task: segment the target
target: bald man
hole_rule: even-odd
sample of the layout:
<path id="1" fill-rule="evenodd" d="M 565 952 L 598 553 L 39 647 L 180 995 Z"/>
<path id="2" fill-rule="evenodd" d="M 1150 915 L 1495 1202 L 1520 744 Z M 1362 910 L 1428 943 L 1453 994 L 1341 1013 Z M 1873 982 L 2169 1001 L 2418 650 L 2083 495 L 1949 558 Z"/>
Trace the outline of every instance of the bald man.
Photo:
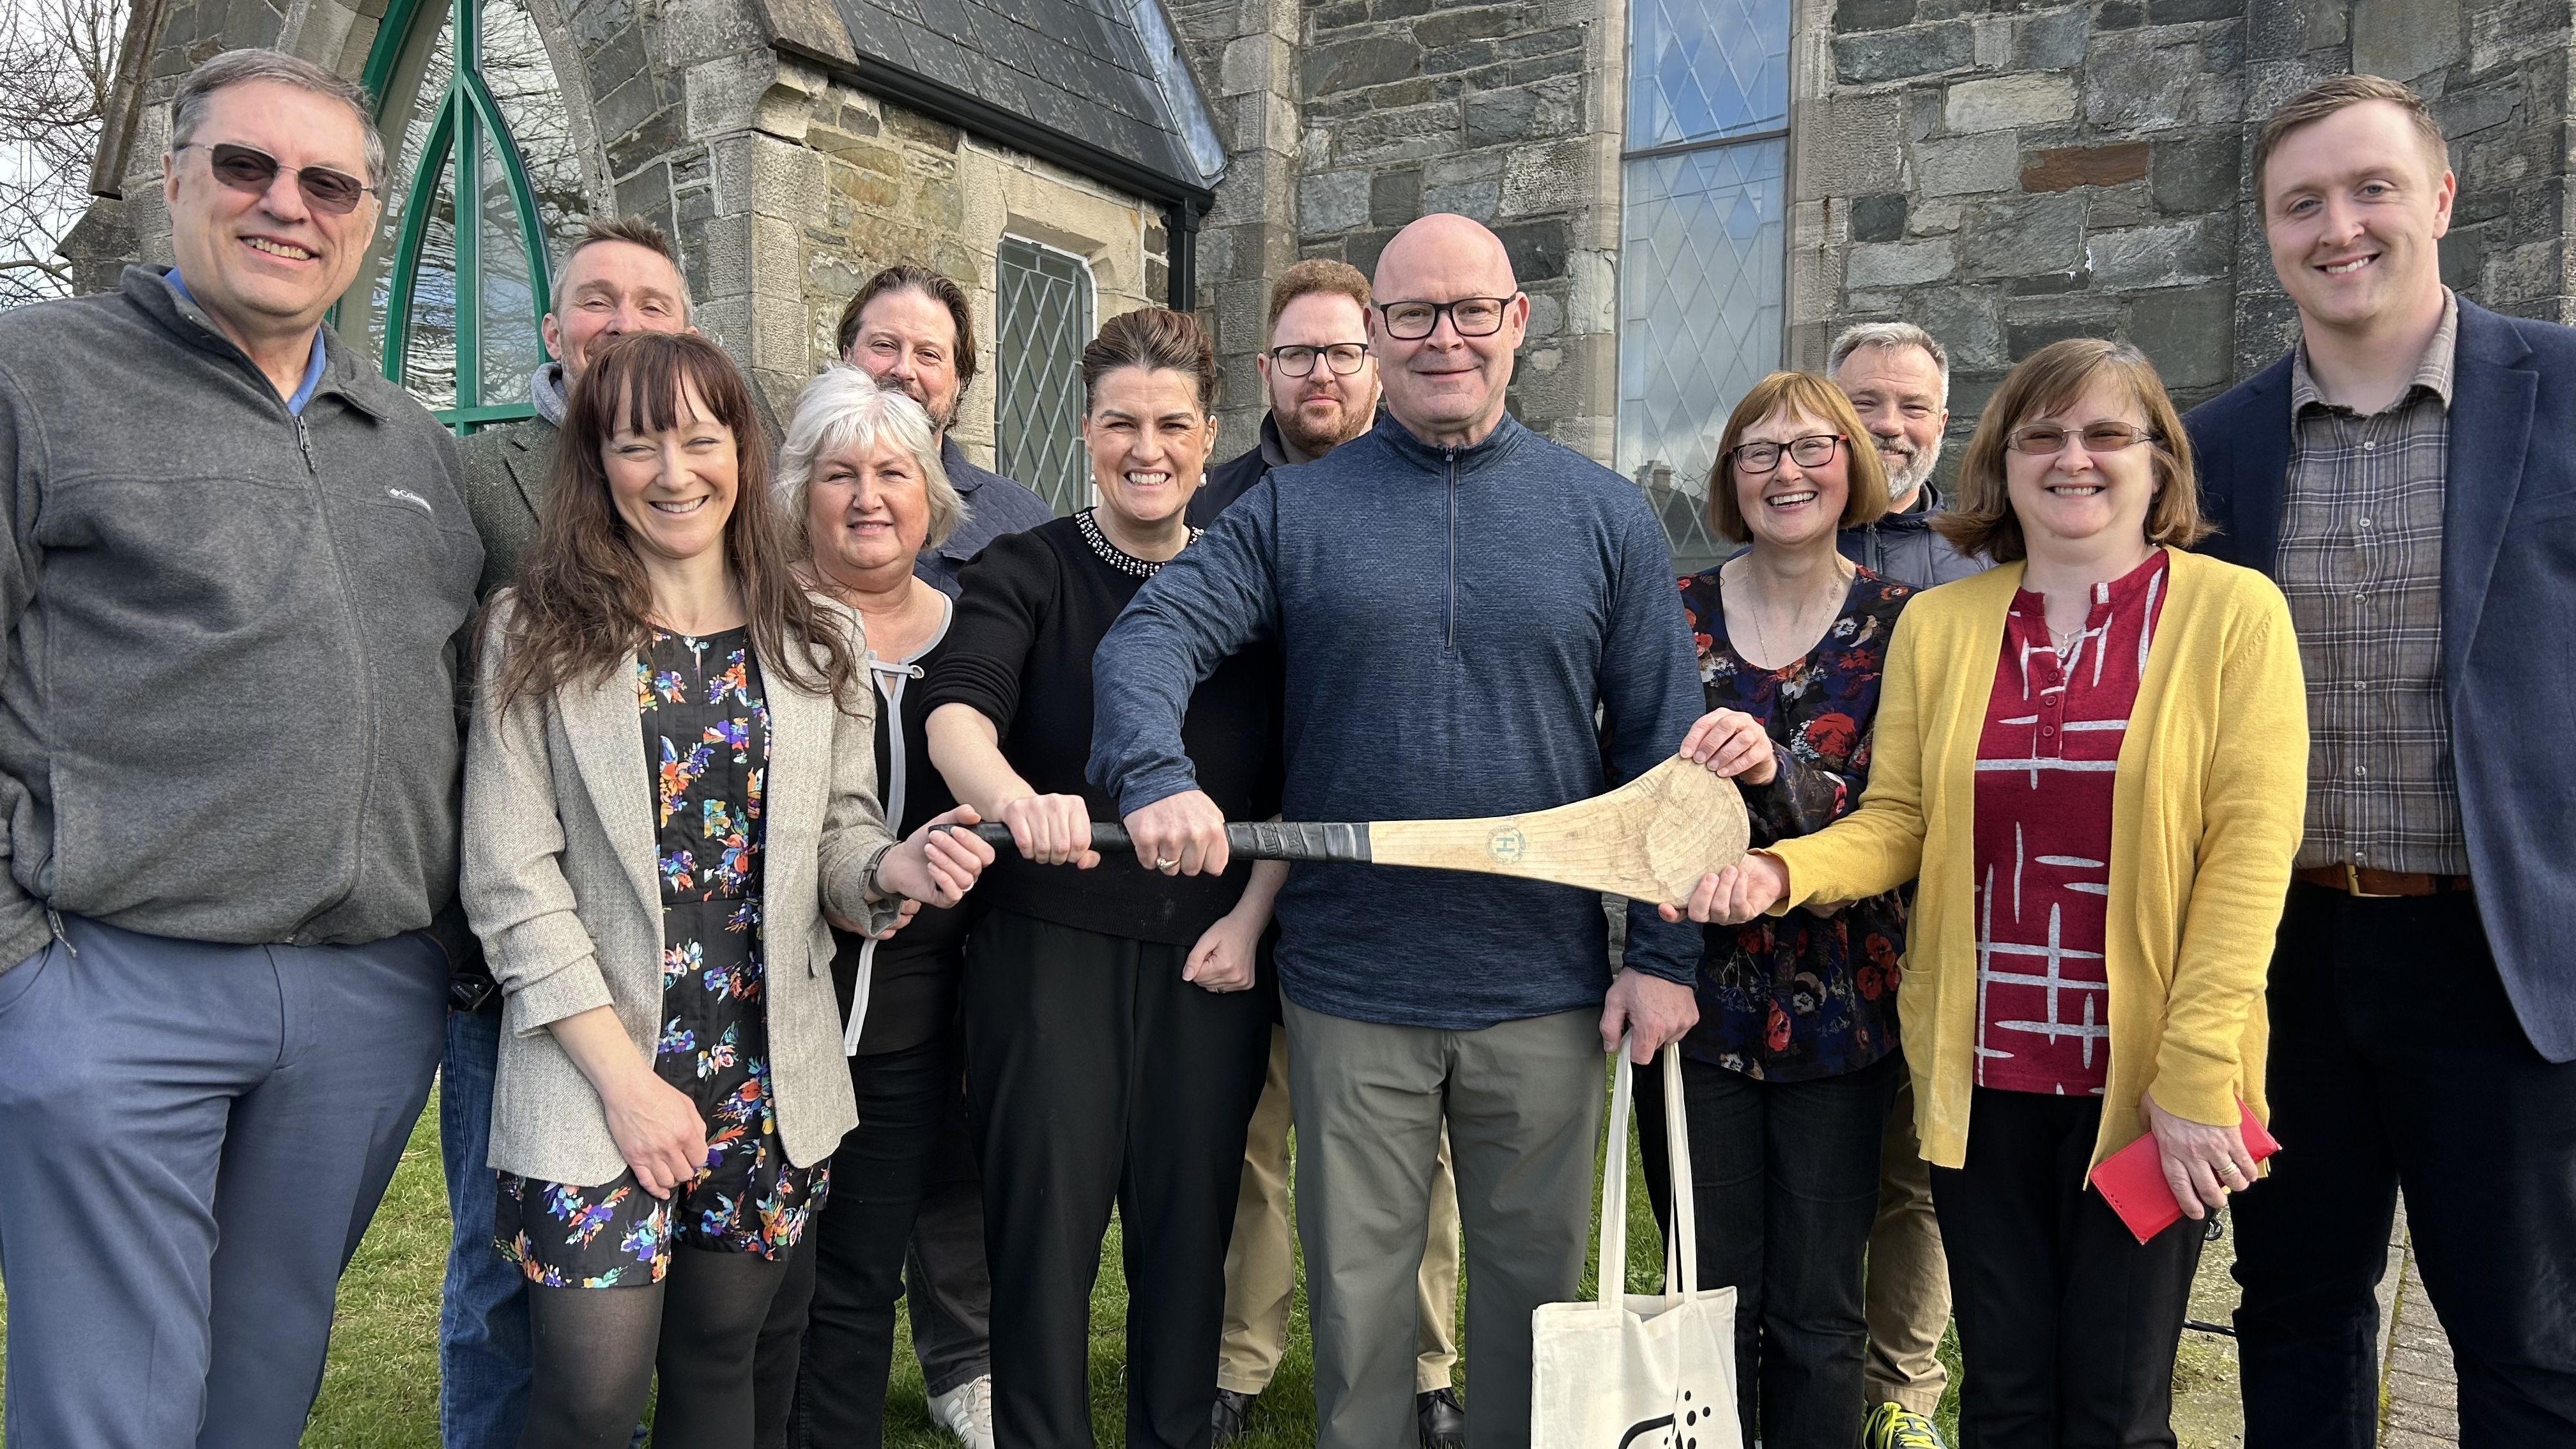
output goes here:
<path id="1" fill-rule="evenodd" d="M 1222 817 L 1197 786 L 1180 734 L 1184 706 L 1199 680 L 1253 638 L 1276 636 L 1287 660 L 1285 817 L 1297 821 L 1480 816 L 1536 811 L 1589 797 L 1671 756 L 1699 710 L 1700 690 L 1661 526 L 1633 484 L 1525 428 L 1505 412 L 1505 395 L 1530 308 L 1495 235 L 1461 216 L 1433 215 L 1404 228 L 1381 254 L 1366 324 L 1390 420 L 1311 463 L 1274 469 L 1139 593 L 1097 651 L 1092 780 L 1117 796 L 1142 859 L 1186 873 L 1227 867 Z M 1384 1449 L 1412 1438 L 1417 1273 L 1445 1111 L 1465 1240 L 1470 1449 L 1528 1444 L 1532 1309 L 1574 1296 L 1586 1256 L 1604 1053 L 1629 1032 L 1640 1063 L 1693 1025 L 1698 932 L 1631 906 L 1625 966 L 1612 975 L 1598 897 L 1581 890 L 1496 877 L 1300 864 L 1278 900 L 1279 961 L 1298 1142 L 1296 1197 L 1310 1300 L 1320 1444 L 1327 1449 Z"/>

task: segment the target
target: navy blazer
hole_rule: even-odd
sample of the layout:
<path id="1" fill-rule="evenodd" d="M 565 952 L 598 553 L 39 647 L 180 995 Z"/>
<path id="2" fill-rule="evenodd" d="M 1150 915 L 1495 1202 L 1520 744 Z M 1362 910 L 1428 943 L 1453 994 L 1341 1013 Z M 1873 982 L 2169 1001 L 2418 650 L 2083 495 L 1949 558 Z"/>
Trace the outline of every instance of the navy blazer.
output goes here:
<path id="1" fill-rule="evenodd" d="M 2457 787 L 2480 914 L 2506 991 L 2530 1042 L 2552 1062 L 2576 1061 L 2576 773 L 2569 761 L 2569 723 L 2576 720 L 2576 423 L 2576 328 L 2503 316 L 2461 299 L 2459 309 L 2443 524 L 2441 609 L 2446 693 Z M 2289 357 L 2191 412 L 2186 420 L 2211 520 L 2222 530 L 2203 547 L 2214 556 L 2274 574 L 2291 438 Z M 2438 981 L 2444 963 L 2427 963 L 2427 982 Z"/>

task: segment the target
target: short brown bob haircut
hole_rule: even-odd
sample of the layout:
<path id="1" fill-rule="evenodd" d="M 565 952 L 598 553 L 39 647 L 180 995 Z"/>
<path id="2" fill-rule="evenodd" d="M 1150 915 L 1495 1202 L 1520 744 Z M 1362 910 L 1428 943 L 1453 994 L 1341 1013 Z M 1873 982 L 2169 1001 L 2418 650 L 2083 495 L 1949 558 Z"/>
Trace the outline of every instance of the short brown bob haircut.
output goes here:
<path id="1" fill-rule="evenodd" d="M 1325 294 L 1348 297 L 1360 308 L 1364 317 L 1371 304 L 1372 295 L 1368 279 L 1354 267 L 1343 261 L 1327 258 L 1311 258 L 1294 264 L 1282 273 L 1270 290 L 1266 328 L 1275 332 L 1280 317 L 1289 304 L 1303 296 Z"/>
<path id="2" fill-rule="evenodd" d="M 2092 338 L 2071 338 L 2048 345 L 2015 367 L 1987 404 L 1967 450 L 1946 509 L 1933 520 L 1933 527 L 1963 553 L 1983 556 L 1998 564 L 2022 560 L 2028 555 L 2025 536 L 2010 499 L 2006 473 L 2007 439 L 2026 423 L 2074 404 L 2101 378 L 2125 385 L 2144 417 L 2156 474 L 2156 491 L 2143 524 L 2148 543 L 2184 549 L 2215 531 L 2202 515 L 2188 436 L 2151 361 L 2133 345 Z"/>
<path id="3" fill-rule="evenodd" d="M 2424 146 L 2437 178 L 2449 168 L 2446 138 L 2422 96 L 2400 82 L 2373 75 L 2359 74 L 2331 77 L 2304 90 L 2275 109 L 2262 126 L 2252 151 L 2252 178 L 2258 205 L 2266 216 L 2270 207 L 2264 190 L 2267 162 L 2289 134 L 2352 106 L 2377 101 L 2392 103 L 2404 112 Z"/>
<path id="4" fill-rule="evenodd" d="M 1812 373 L 1781 371 L 1768 375 L 1747 392 L 1729 416 L 1708 481 L 1707 519 L 1714 533 L 1730 542 L 1749 543 L 1752 537 L 1731 476 L 1730 458 L 1743 433 L 1779 412 L 1803 414 L 1823 422 L 1844 439 L 1841 451 L 1846 462 L 1847 498 L 1838 526 L 1847 528 L 1874 521 L 1886 513 L 1890 500 L 1884 467 L 1872 439 L 1841 389 L 1826 377 Z"/>

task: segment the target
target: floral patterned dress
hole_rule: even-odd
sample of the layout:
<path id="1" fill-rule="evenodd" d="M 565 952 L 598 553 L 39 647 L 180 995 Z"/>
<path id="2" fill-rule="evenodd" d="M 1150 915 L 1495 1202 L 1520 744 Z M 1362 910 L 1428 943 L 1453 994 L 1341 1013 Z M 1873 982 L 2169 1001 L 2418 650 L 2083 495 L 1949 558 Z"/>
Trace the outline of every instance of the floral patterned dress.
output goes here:
<path id="1" fill-rule="evenodd" d="M 780 1258 L 793 1248 L 828 1192 L 828 1162 L 797 1169 L 778 1139 L 768 1076 L 761 918 L 762 791 L 771 725 L 746 629 L 695 638 L 657 630 L 638 658 L 637 689 L 645 761 L 654 778 L 664 939 L 657 1076 L 695 1101 L 707 1126 L 708 1155 L 693 1181 L 659 1201 L 644 1191 L 631 1170 L 596 1188 L 537 1181 L 502 1172 L 496 1224 L 498 1247 L 535 1282 L 552 1286 L 633 1286 L 662 1281 L 676 1246 Z"/>
<path id="2" fill-rule="evenodd" d="M 1843 1075 L 1875 1063 L 1898 1045 L 1897 999 L 1904 926 L 1904 899 L 1894 891 L 1822 916 L 1803 909 L 1737 926 L 1708 926 L 1697 985 L 1701 1019 L 1683 1041 L 1684 1054 L 1759 1080 L 1790 1082 Z M 1754 848 L 1816 831 L 1858 807 L 1865 786 L 1878 695 L 1895 622 L 1913 589 L 1857 567 L 1840 612 L 1810 653 L 1779 669 L 1760 669 L 1735 651 L 1728 638 L 1718 569 L 1680 579 L 1708 707 L 1740 710 L 1763 721 L 1775 745 L 1777 772 L 1769 785 L 1743 787 Z"/>

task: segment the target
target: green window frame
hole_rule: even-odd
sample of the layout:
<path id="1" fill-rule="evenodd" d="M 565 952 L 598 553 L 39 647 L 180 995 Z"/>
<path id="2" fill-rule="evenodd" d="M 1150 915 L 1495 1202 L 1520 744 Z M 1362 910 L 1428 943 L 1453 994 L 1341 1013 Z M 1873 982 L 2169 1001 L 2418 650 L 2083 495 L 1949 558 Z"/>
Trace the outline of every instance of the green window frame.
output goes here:
<path id="1" fill-rule="evenodd" d="M 422 110 L 435 112 L 427 138 L 416 156 L 398 158 L 411 167 L 391 263 L 381 360 L 383 374 L 400 385 L 413 339 L 420 266 L 442 182 L 452 177 L 455 405 L 431 411 L 458 434 L 535 415 L 526 395 L 499 401 L 486 396 L 481 337 L 485 230 L 474 210 L 485 192 L 486 144 L 503 172 L 529 287 L 532 327 L 544 316 L 551 287 L 550 268 L 537 199 L 522 152 L 483 73 L 484 0 L 389 0 L 360 81 L 379 108 L 379 121 L 398 142 L 388 91 L 420 24 L 432 22 L 451 28 L 453 61 L 443 96 L 422 99 Z M 538 363 L 553 361 L 538 330 Z"/>

